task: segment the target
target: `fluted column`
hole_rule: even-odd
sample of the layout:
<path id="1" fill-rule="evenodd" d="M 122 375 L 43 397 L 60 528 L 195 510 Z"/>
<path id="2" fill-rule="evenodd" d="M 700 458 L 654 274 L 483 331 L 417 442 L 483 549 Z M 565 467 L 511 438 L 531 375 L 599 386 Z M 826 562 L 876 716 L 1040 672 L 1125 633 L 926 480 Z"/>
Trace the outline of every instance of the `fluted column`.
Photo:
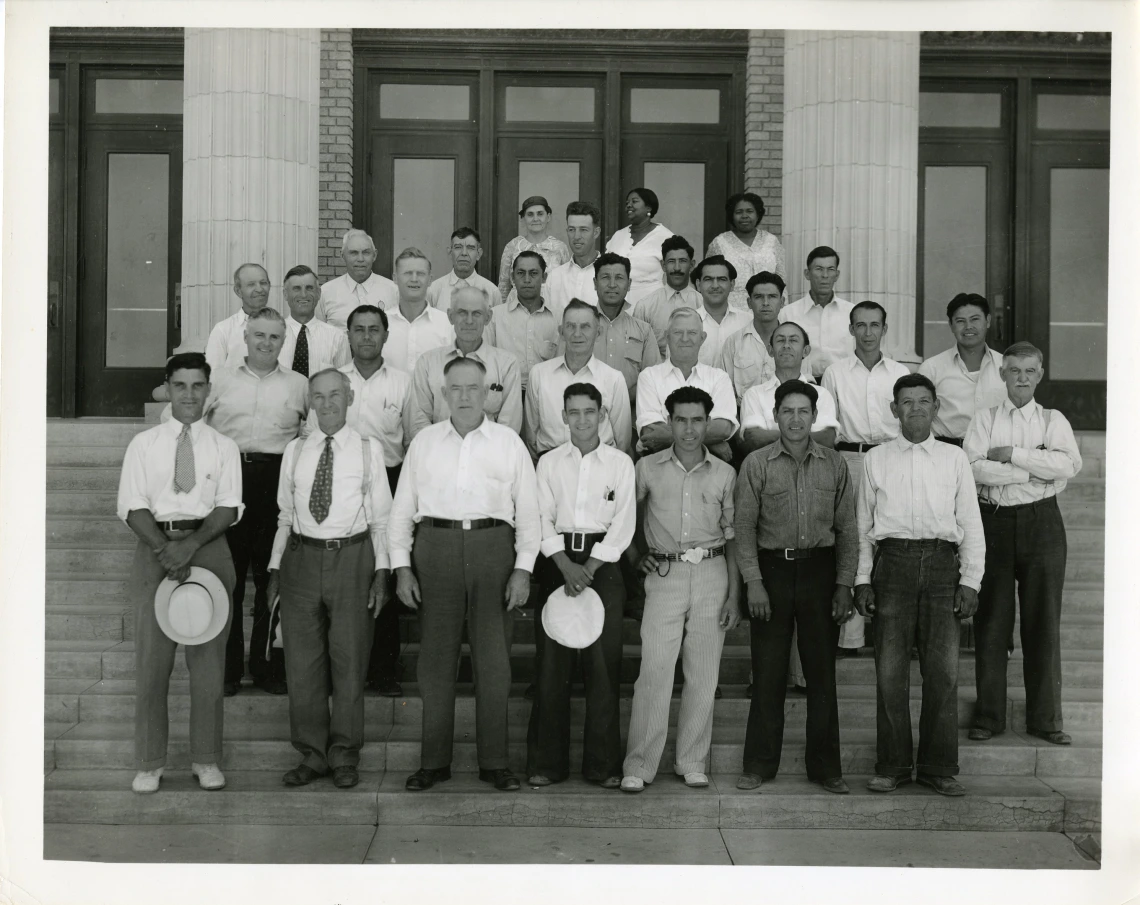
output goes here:
<path id="1" fill-rule="evenodd" d="M 788 254 L 789 299 L 799 298 L 808 290 L 803 275 L 805 256 L 814 246 L 829 245 L 841 254 L 841 274 L 836 293 L 850 301 L 874 300 L 887 309 L 889 329 L 883 348 L 894 357 L 914 357 L 917 226 L 919 34 L 914 32 L 789 31 L 785 32 L 783 196 L 783 241 Z"/>
<path id="2" fill-rule="evenodd" d="M 212 325 L 236 311 L 240 303 L 232 291 L 232 272 L 246 261 L 265 265 L 273 285 L 269 303 L 282 311 L 281 282 L 285 272 L 298 262 L 317 269 L 320 34 L 318 29 L 187 28 L 185 33 L 183 155 L 182 306 L 182 350 L 203 350 Z"/>

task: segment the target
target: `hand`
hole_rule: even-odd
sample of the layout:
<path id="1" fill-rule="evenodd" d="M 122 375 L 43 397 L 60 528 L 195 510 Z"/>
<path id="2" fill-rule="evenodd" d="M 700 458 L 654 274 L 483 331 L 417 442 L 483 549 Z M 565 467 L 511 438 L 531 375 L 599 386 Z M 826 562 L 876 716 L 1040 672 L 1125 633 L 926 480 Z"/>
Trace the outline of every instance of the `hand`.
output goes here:
<path id="1" fill-rule="evenodd" d="M 841 585 L 837 585 L 833 594 L 832 607 L 832 617 L 837 624 L 841 625 L 849 621 L 853 614 L 853 600 L 851 588 Z"/>
<path id="2" fill-rule="evenodd" d="M 1000 447 L 994 447 L 989 450 L 987 454 L 987 459 L 993 461 L 1007 463 L 1011 462 L 1013 446 L 1002 446 Z"/>
<path id="3" fill-rule="evenodd" d="M 417 579 L 410 567 L 401 567 L 396 569 L 397 585 L 397 596 L 403 604 L 413 610 L 418 610 L 422 598 L 419 584 Z"/>
<path id="4" fill-rule="evenodd" d="M 750 618 L 768 621 L 771 617 L 771 608 L 770 601 L 762 580 L 755 580 L 747 583 L 747 601 Z"/>
<path id="5" fill-rule="evenodd" d="M 854 605 L 861 615 L 866 616 L 873 616 L 875 612 L 875 594 L 871 584 L 862 584 L 856 586 L 854 590 Z"/>
<path id="6" fill-rule="evenodd" d="M 654 555 L 646 552 L 636 564 L 639 571 L 647 575 L 658 572 L 658 561 Z"/>
<path id="7" fill-rule="evenodd" d="M 719 623 L 720 630 L 727 632 L 732 630 L 737 626 L 740 621 L 741 617 L 738 597 L 734 594 L 730 594 L 722 605 L 720 612 Z"/>
<path id="8" fill-rule="evenodd" d="M 955 596 L 954 613 L 960 619 L 967 619 L 972 617 L 976 612 L 979 604 L 978 591 L 960 584 L 957 588 Z"/>
<path id="9" fill-rule="evenodd" d="M 387 602 L 389 597 L 388 582 L 390 573 L 388 569 L 380 569 L 375 572 L 369 591 L 368 600 L 368 607 L 375 620 Z"/>
<path id="10" fill-rule="evenodd" d="M 280 574 L 279 569 L 273 569 L 268 571 L 267 596 L 267 600 L 271 606 L 274 599 L 280 592 Z"/>
<path id="11" fill-rule="evenodd" d="M 190 561 L 197 551 L 198 545 L 188 537 L 176 540 L 169 540 L 156 552 L 160 563 L 169 575 L 184 572 L 188 574 Z"/>
<path id="12" fill-rule="evenodd" d="M 190 565 L 187 565 L 180 569 L 168 571 L 167 577 L 176 582 L 180 583 L 188 579 L 191 569 Z"/>
<path id="13" fill-rule="evenodd" d="M 531 573 L 527 571 L 515 568 L 512 572 L 507 584 L 505 600 L 507 611 L 516 609 L 524 605 L 529 598 Z"/>
<path id="14" fill-rule="evenodd" d="M 591 584 L 593 575 L 589 568 L 584 565 L 577 564 L 571 560 L 563 552 L 554 555 L 554 560 L 561 572 L 565 582 L 565 591 L 568 596 L 575 597 L 585 588 Z"/>

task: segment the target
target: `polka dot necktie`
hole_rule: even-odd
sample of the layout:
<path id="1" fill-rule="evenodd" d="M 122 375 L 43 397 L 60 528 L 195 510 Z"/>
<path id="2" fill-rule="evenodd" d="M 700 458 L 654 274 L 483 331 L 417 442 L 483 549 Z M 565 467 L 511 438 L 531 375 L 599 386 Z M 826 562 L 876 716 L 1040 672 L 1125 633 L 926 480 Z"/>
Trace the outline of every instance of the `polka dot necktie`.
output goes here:
<path id="1" fill-rule="evenodd" d="M 184 424 L 180 433 L 176 449 L 174 480 L 174 487 L 177 493 L 188 493 L 194 488 L 196 481 L 194 456 L 190 424 Z"/>
<path id="2" fill-rule="evenodd" d="M 302 325 L 296 343 L 293 359 L 292 370 L 306 377 L 309 377 L 309 353 L 307 337 L 307 325 Z"/>
<path id="3" fill-rule="evenodd" d="M 318 463 L 309 501 L 309 509 L 312 516 L 318 524 L 322 523 L 328 515 L 331 504 L 332 495 L 333 461 L 332 438 L 326 436 L 324 449 Z"/>

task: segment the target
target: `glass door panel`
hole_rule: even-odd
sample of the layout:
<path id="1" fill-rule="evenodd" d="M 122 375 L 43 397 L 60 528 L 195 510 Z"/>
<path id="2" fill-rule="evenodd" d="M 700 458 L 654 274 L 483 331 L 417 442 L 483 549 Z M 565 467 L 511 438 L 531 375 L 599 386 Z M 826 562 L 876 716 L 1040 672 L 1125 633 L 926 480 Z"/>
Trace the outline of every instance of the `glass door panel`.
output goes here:
<path id="1" fill-rule="evenodd" d="M 412 158 L 394 158 L 393 163 L 393 199 L 391 208 L 393 255 L 408 247 L 416 247 L 429 256 L 433 276 L 444 274 L 450 269 L 446 246 L 447 238 L 454 229 L 456 200 L 456 163 L 454 159 Z"/>
<path id="2" fill-rule="evenodd" d="M 663 162 L 647 161 L 644 166 L 644 185 L 657 193 L 660 206 L 658 217 L 667 216 L 671 231 L 687 238 L 701 257 L 710 236 L 705 236 L 706 180 L 706 164 L 693 162 Z"/>

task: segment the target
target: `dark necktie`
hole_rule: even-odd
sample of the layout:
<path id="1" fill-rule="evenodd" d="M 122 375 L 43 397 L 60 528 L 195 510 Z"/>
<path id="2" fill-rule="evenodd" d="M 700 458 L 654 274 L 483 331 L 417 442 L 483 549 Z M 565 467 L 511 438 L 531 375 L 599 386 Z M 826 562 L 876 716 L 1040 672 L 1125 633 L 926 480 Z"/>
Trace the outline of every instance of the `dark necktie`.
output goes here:
<path id="1" fill-rule="evenodd" d="M 306 377 L 309 377 L 309 354 L 307 338 L 307 325 L 302 325 L 297 339 L 293 359 L 292 370 Z"/>
<path id="2" fill-rule="evenodd" d="M 310 513 L 318 524 L 322 523 L 328 515 L 331 504 L 332 495 L 333 461 L 332 438 L 326 436 L 324 449 L 318 463 L 310 496 L 309 505 Z"/>

